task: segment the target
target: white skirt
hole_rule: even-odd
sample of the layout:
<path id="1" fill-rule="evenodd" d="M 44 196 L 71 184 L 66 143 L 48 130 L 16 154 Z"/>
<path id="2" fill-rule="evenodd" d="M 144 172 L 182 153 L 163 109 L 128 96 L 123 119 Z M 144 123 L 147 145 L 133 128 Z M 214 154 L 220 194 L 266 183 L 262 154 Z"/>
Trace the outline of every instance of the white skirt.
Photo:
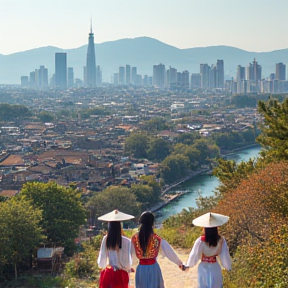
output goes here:
<path id="1" fill-rule="evenodd" d="M 198 267 L 198 288 L 222 288 L 223 286 L 223 279 L 222 274 L 221 267 L 218 262 L 213 263 L 201 262 Z"/>

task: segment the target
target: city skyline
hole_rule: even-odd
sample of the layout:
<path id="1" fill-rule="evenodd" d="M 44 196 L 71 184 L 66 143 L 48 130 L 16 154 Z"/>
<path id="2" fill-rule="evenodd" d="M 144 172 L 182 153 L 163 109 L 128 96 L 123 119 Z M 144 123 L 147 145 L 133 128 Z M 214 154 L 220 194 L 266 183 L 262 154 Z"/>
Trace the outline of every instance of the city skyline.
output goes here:
<path id="1" fill-rule="evenodd" d="M 181 5 L 176 5 L 174 0 L 165 1 L 161 0 L 136 1 L 131 0 L 119 1 L 115 0 L 101 1 L 86 0 L 81 2 L 77 0 L 64 0 L 56 2 L 56 0 L 28 0 L 24 1 L 16 0 L 0 0 L 0 27 L 1 41 L 0 54 L 7 55 L 18 52 L 46 46 L 53 46 L 65 49 L 79 48 L 87 43 L 87 27 L 92 15 L 93 21 L 93 31 L 95 35 L 95 43 L 101 43 L 126 38 L 132 38 L 144 36 L 155 38 L 160 41 L 181 49 L 187 48 L 225 45 L 239 48 L 248 51 L 259 52 L 270 51 L 288 48 L 288 37 L 284 37 L 288 26 L 288 1 L 284 0 L 267 1 L 259 0 L 247 1 L 249 0 L 237 1 L 221 0 L 217 1 L 207 0 L 181 0 Z"/>

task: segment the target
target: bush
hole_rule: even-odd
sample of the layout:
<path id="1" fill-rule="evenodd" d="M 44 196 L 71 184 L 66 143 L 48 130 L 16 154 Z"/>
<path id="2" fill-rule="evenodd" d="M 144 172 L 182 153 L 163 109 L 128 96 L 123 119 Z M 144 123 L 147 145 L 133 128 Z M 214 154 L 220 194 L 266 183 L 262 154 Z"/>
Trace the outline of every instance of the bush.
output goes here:
<path id="1" fill-rule="evenodd" d="M 74 255 L 71 259 L 65 266 L 65 272 L 64 274 L 70 278 L 80 278 L 97 279 L 99 275 L 99 269 L 97 264 L 97 260 L 102 239 L 104 235 L 99 235 L 88 241 L 82 243 L 83 248 L 83 252 L 78 253 Z"/>
<path id="2" fill-rule="evenodd" d="M 252 287 L 271 288 L 269 287 L 285 288 L 287 287 L 288 279 L 288 258 L 287 260 L 288 248 L 287 244 L 288 238 L 288 228 L 285 224 L 271 236 L 268 242 L 263 242 L 252 247 L 245 245 L 238 247 L 238 248 L 233 259 L 233 268 L 231 272 L 227 273 L 224 279 L 224 286 L 228 288 L 240 287 L 245 288 Z"/>

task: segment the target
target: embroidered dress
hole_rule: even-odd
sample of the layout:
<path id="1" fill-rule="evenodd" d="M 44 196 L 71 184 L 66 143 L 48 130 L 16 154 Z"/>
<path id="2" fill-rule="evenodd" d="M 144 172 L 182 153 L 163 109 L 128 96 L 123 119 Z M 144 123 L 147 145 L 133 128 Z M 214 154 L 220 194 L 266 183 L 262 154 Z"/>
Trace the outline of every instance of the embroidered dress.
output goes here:
<path id="1" fill-rule="evenodd" d="M 99 288 L 128 288 L 129 278 L 128 272 L 127 272 L 130 268 L 132 264 L 132 260 L 130 255 L 131 245 L 131 241 L 126 237 L 122 236 L 122 248 L 117 250 L 107 250 L 106 242 L 107 240 L 107 236 L 104 236 L 101 244 L 100 251 L 97 262 L 99 267 L 103 269 L 101 272 L 100 277 L 99 284 Z"/>
<path id="2" fill-rule="evenodd" d="M 157 257 L 160 252 L 164 256 L 166 256 L 169 260 L 178 265 L 181 265 L 182 263 L 168 242 L 161 238 L 155 233 L 151 234 L 148 243 L 146 253 L 144 254 L 140 246 L 139 236 L 138 238 L 139 233 L 136 233 L 132 238 L 131 253 L 133 260 L 139 259 L 139 264 L 136 269 L 135 282 L 136 288 L 164 288 L 164 283 L 161 270 L 159 265 L 157 261 Z"/>
<path id="3" fill-rule="evenodd" d="M 192 267 L 196 265 L 201 258 L 201 262 L 198 267 L 198 288 L 219 288 L 223 287 L 223 281 L 221 269 L 221 266 L 227 270 L 231 270 L 231 260 L 229 252 L 225 238 L 221 237 L 216 247 L 212 247 L 205 243 L 205 237 L 201 236 L 195 242 L 193 247 L 190 253 L 186 266 Z"/>

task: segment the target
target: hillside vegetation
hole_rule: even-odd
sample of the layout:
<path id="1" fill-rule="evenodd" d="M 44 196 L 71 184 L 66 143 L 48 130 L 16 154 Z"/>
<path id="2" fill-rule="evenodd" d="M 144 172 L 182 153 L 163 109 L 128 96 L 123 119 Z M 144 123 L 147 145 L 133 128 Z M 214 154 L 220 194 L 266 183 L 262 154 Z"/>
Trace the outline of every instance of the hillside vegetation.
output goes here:
<path id="1" fill-rule="evenodd" d="M 232 271 L 224 274 L 224 286 L 230 288 L 243 287 L 287 287 L 288 279 L 288 260 L 286 256 L 288 251 L 287 241 L 288 237 L 288 164 L 287 160 L 288 130 L 288 122 L 287 111 L 288 103 L 287 99 L 282 103 L 272 100 L 267 103 L 259 102 L 259 111 L 264 115 L 264 124 L 262 128 L 262 134 L 258 137 L 258 141 L 264 148 L 262 155 L 258 160 L 236 165 L 234 161 L 219 161 L 219 166 L 214 170 L 214 174 L 219 177 L 221 184 L 215 196 L 208 198 L 199 198 L 199 210 L 185 211 L 167 220 L 164 224 L 163 235 L 176 245 L 187 247 L 193 244 L 194 232 L 199 232 L 198 228 L 190 226 L 193 218 L 205 212 L 210 211 L 221 213 L 230 216 L 230 220 L 227 225 L 222 226 L 220 232 L 226 237 L 233 260 Z M 177 237 L 180 233 L 184 233 L 185 237 Z"/>

